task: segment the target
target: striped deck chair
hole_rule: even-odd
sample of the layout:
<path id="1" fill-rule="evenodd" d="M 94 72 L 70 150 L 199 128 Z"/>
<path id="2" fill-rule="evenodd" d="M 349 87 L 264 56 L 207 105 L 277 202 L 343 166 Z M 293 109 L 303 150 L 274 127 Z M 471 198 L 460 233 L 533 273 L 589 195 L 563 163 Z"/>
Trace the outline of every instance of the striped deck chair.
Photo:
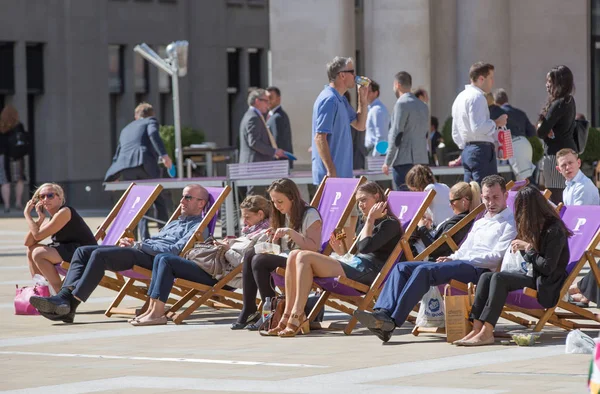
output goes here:
<path id="1" fill-rule="evenodd" d="M 593 313 L 587 310 L 562 300 L 571 285 L 577 278 L 584 265 L 588 264 L 600 287 L 600 269 L 594 259 L 600 257 L 600 252 L 596 250 L 600 241 L 600 206 L 566 206 L 562 212 L 562 218 L 565 224 L 574 234 L 569 240 L 570 261 L 567 267 L 568 276 L 561 290 L 559 303 L 553 308 L 543 308 L 537 301 L 537 290 L 527 288 L 510 292 L 503 311 L 501 317 L 527 327 L 534 326 L 534 331 L 541 331 L 546 323 L 568 330 L 579 328 L 600 328 L 600 318 Z M 466 290 L 467 285 L 457 281 L 451 281 L 450 286 L 462 292 Z M 513 313 L 517 312 L 537 320 L 528 320 Z M 592 321 L 592 323 L 578 323 L 582 320 Z M 559 308 L 564 311 L 557 311 Z"/>
<path id="2" fill-rule="evenodd" d="M 160 185 L 151 186 L 145 185 L 137 185 L 132 182 L 102 223 L 96 231 L 95 236 L 96 240 L 102 245 L 116 245 L 119 240 L 124 237 L 134 238 L 134 230 L 143 216 L 151 206 L 164 187 Z M 115 291 L 120 291 L 125 282 L 121 275 L 117 274 L 117 279 L 105 275 L 99 285 Z M 57 271 L 60 275 L 65 276 L 70 266 L 69 262 L 64 262 L 55 266 Z"/>
<path id="3" fill-rule="evenodd" d="M 121 271 L 118 274 L 128 279 L 104 314 L 109 317 L 114 314 L 127 315 L 134 315 L 137 311 L 133 309 L 128 309 L 118 308 L 125 296 L 130 296 L 141 300 L 147 303 L 148 299 L 147 295 L 147 291 L 152 275 L 152 271 L 135 265 L 131 270 Z M 209 201 L 205 208 L 204 218 L 198 226 L 193 236 L 187 242 L 179 256 L 183 256 L 187 251 L 193 247 L 194 243 L 204 241 L 202 234 L 206 228 L 211 236 L 213 234 L 218 216 L 218 212 L 226 197 L 232 191 L 228 185 L 222 188 L 218 187 L 205 187 L 209 194 Z M 180 205 L 168 221 L 170 222 L 179 217 L 181 213 Z M 144 285 L 136 285 L 136 282 L 140 282 Z"/>
<path id="4" fill-rule="evenodd" d="M 311 206 L 318 209 L 322 220 L 321 250 L 325 253 L 332 253 L 329 244 L 329 235 L 344 228 L 355 203 L 355 196 L 357 188 L 366 181 L 366 178 L 332 178 L 324 177 L 311 202 Z M 175 283 L 189 289 L 188 293 L 169 309 L 166 315 L 179 325 L 199 307 L 212 298 L 218 297 L 237 300 L 236 304 L 229 303 L 230 306 L 241 309 L 242 294 L 236 292 L 223 290 L 223 287 L 232 279 L 242 271 L 242 263 L 239 266 L 213 286 L 208 286 L 180 279 L 176 279 Z M 176 313 L 185 303 L 196 297 L 193 303 L 181 313 Z"/>
<path id="5" fill-rule="evenodd" d="M 418 223 L 431 203 L 435 195 L 435 190 L 427 192 L 407 192 L 393 191 L 388 193 L 388 208 L 400 221 L 404 229 L 404 234 L 372 284 L 368 286 L 344 277 L 314 278 L 314 285 L 324 291 L 309 315 L 308 320 L 313 321 L 321 308 L 327 305 L 350 315 L 351 319 L 343 330 L 346 335 L 350 335 L 357 322 L 353 314 L 355 310 L 372 310 L 374 303 L 384 284 L 390 271 L 399 260 L 403 253 L 407 260 L 414 260 L 408 240 L 416 228 Z"/>

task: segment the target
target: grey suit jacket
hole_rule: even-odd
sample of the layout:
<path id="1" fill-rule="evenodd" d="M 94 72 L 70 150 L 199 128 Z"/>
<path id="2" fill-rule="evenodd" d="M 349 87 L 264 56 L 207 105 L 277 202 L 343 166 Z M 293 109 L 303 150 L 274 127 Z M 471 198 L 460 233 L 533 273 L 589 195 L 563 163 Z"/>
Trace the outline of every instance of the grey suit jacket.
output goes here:
<path id="1" fill-rule="evenodd" d="M 159 133 L 159 125 L 157 119 L 153 117 L 136 119 L 126 126 L 121 132 L 117 149 L 111 165 L 105 176 L 105 181 L 111 181 L 117 179 L 120 172 L 126 169 L 142 166 L 149 178 L 158 178 L 160 175 L 160 170 L 158 164 L 158 158 L 166 154 L 166 150 Z"/>
<path id="2" fill-rule="evenodd" d="M 251 106 L 244 115 L 240 124 L 240 150 L 239 163 L 246 163 L 274 160 L 275 149 L 271 145 L 264 122 L 260 118 L 257 112 Z"/>
<path id="3" fill-rule="evenodd" d="M 277 147 L 291 153 L 293 153 L 293 146 L 292 141 L 291 126 L 289 118 L 286 112 L 285 112 L 280 105 L 266 123 L 271 131 L 276 141 Z M 290 166 L 293 167 L 293 161 L 290 159 Z"/>
<path id="4" fill-rule="evenodd" d="M 394 107 L 390 129 L 388 135 L 388 141 L 389 145 L 385 163 L 389 166 L 394 166 L 406 164 L 428 164 L 427 143 L 426 137 L 430 122 L 428 106 L 411 93 L 404 93 L 397 101 Z M 398 147 L 394 144 L 399 134 L 402 134 L 400 145 Z"/>

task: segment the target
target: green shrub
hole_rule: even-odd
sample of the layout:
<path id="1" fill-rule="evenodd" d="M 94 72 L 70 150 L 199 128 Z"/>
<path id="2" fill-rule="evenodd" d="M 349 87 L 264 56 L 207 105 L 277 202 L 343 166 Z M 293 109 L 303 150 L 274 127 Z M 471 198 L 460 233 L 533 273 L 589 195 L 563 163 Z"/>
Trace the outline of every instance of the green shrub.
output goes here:
<path id="1" fill-rule="evenodd" d="M 536 136 L 533 136 L 528 138 L 529 141 L 532 147 L 533 154 L 532 157 L 532 162 L 535 164 L 539 162 L 542 159 L 544 152 L 542 141 Z"/>
<path id="2" fill-rule="evenodd" d="M 581 162 L 592 164 L 596 161 L 600 160 L 600 129 L 591 127 L 593 128 L 590 128 L 588 138 L 584 152 L 580 156 Z"/>
<path id="3" fill-rule="evenodd" d="M 172 160 L 175 160 L 175 130 L 174 126 L 170 125 L 161 125 L 159 132 L 162 139 L 165 145 L 166 150 L 168 155 L 170 156 Z M 181 130 L 182 147 L 188 146 L 192 144 L 202 144 L 205 140 L 205 136 L 203 131 L 194 129 L 190 127 L 184 126 Z"/>
<path id="4" fill-rule="evenodd" d="M 442 133 L 443 138 L 445 146 L 445 152 L 450 152 L 459 151 L 458 147 L 455 143 L 452 138 L 452 117 L 448 117 L 443 126 Z"/>

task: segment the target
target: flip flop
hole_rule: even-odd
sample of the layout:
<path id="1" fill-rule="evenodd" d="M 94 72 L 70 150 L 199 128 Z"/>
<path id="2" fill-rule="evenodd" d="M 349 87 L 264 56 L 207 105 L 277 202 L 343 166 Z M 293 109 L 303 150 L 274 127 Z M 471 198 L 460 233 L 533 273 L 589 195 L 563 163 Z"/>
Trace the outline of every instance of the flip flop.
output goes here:
<path id="1" fill-rule="evenodd" d="M 168 321 L 167 317 L 166 316 L 162 316 L 162 317 L 156 319 L 143 321 L 136 320 L 132 322 L 131 321 L 131 325 L 136 326 L 147 326 L 162 325 L 166 325 Z"/>

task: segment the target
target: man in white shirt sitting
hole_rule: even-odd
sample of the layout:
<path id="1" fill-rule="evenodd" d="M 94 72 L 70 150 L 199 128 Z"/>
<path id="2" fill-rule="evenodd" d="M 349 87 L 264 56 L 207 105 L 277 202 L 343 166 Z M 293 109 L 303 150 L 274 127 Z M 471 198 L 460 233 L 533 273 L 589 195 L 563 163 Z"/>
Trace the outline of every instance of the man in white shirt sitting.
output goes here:
<path id="1" fill-rule="evenodd" d="M 597 188 L 592 181 L 580 169 L 581 165 L 581 161 L 575 151 L 569 148 L 564 148 L 556 153 L 557 169 L 564 177 L 566 181 L 566 186 L 563 192 L 563 202 L 565 206 L 574 205 L 600 205 L 600 196 Z"/>
<path id="2" fill-rule="evenodd" d="M 507 121 L 507 114 L 502 115 L 495 120 L 491 120 L 485 94 L 491 92 L 494 82 L 494 66 L 487 63 L 479 62 L 472 65 L 469 72 L 471 84 L 465 86 L 465 90 L 460 93 L 455 100 L 452 107 L 453 122 L 452 127 L 452 138 L 459 148 L 463 150 L 461 157 L 464 170 L 464 181 L 469 183 L 472 179 L 481 184 L 482 179 L 489 175 L 497 174 L 497 167 L 495 143 L 497 139 L 497 127 L 505 126 Z"/>
<path id="3" fill-rule="evenodd" d="M 497 270 L 500 266 L 505 252 L 516 235 L 516 229 L 513 213 L 506 203 L 507 195 L 505 179 L 498 175 L 492 175 L 483 179 L 482 196 L 487 212 L 483 218 L 475 222 L 465 241 L 457 251 L 448 257 L 439 257 L 436 263 L 422 262 L 407 262 L 399 263 L 392 269 L 374 308 L 374 312 L 356 311 L 355 315 L 359 321 L 377 335 L 382 341 L 387 342 L 391 337 L 395 328 L 401 326 L 415 306 L 431 287 L 447 283 L 452 279 L 467 283 L 477 283 L 483 273 Z"/>

